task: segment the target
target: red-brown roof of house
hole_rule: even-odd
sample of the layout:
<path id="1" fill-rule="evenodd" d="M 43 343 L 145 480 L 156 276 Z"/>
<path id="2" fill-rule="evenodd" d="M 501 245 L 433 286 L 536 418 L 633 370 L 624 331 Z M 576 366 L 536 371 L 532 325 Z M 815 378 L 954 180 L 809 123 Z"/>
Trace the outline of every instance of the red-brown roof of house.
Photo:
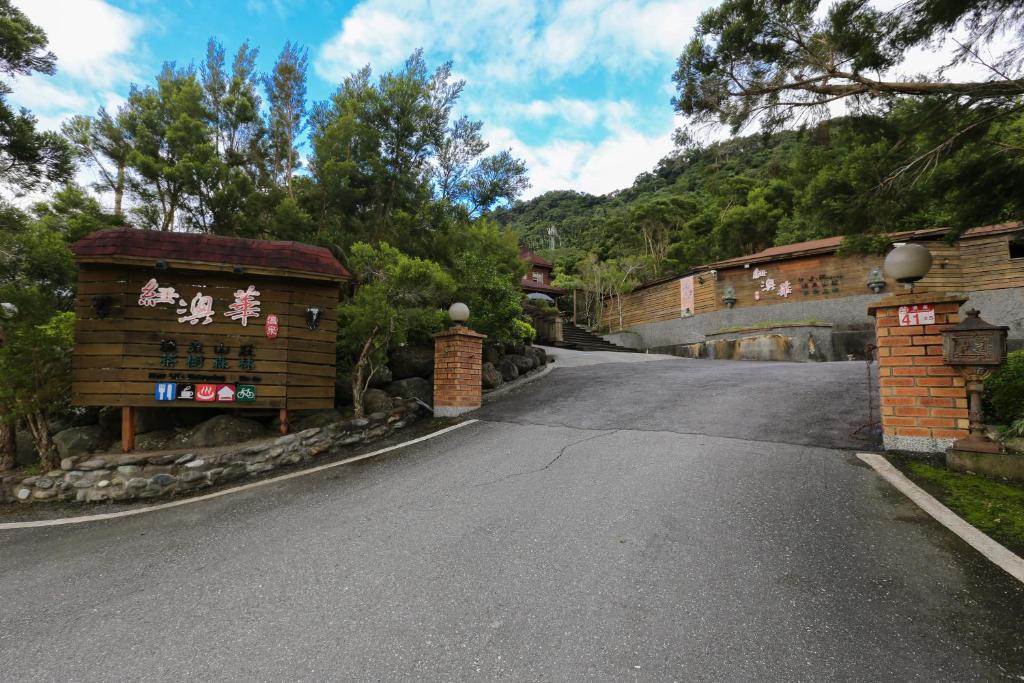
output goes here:
<path id="1" fill-rule="evenodd" d="M 538 283 L 527 277 L 524 277 L 521 281 L 521 288 L 526 291 L 531 292 L 539 292 L 549 294 L 559 295 L 564 294 L 566 290 L 546 284 Z"/>
<path id="2" fill-rule="evenodd" d="M 520 259 L 528 262 L 534 265 L 551 269 L 553 268 L 553 264 L 545 259 L 539 256 L 530 249 L 522 248 L 519 255 Z"/>
<path id="3" fill-rule="evenodd" d="M 123 228 L 95 232 L 74 243 L 70 248 L 78 259 L 119 258 L 139 258 L 159 260 L 193 261 L 303 272 L 342 279 L 350 279 L 350 274 L 326 248 L 290 241 L 264 241 L 194 233 L 162 232 Z"/>
<path id="4" fill-rule="evenodd" d="M 707 268 L 722 268 L 780 258 L 832 252 L 838 249 L 843 240 L 843 236 L 837 236 L 787 245 L 772 247 L 750 255 L 737 257 L 710 264 Z M 1024 222 L 1009 222 L 998 224 L 967 229 L 958 239 L 968 239 L 1024 230 Z M 948 232 L 948 228 L 925 228 L 894 233 L 889 236 L 894 242 L 943 236 Z"/>

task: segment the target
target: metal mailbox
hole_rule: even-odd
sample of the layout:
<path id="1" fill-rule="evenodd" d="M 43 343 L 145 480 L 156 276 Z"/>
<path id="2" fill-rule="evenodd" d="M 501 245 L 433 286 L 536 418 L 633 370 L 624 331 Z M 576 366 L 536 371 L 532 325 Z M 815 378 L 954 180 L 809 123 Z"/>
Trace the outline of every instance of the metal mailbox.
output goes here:
<path id="1" fill-rule="evenodd" d="M 965 320 L 956 327 L 943 331 L 943 355 L 945 364 L 952 366 L 1000 366 L 1007 360 L 1007 339 L 1008 327 L 992 325 L 981 319 L 978 309 L 967 310 Z"/>

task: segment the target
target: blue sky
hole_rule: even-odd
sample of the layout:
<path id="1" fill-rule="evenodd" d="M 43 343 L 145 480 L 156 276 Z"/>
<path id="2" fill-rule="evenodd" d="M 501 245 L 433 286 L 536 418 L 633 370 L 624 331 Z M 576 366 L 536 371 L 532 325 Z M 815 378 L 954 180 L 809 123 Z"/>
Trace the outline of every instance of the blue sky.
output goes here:
<path id="1" fill-rule="evenodd" d="M 423 47 L 431 65 L 452 59 L 456 74 L 467 81 L 460 112 L 485 121 L 485 134 L 494 149 L 509 148 L 529 164 L 533 195 L 552 189 L 572 189 L 601 193 L 624 187 L 671 149 L 670 136 L 676 124 L 670 104 L 672 69 L 699 13 L 714 1 L 588 0 L 531 3 L 524 0 L 429 1 L 373 0 L 342 2 L 314 0 L 15 0 L 15 4 L 46 30 L 58 59 L 58 75 L 18 80 L 12 100 L 30 108 L 46 127 L 57 127 L 63 117 L 121 103 L 131 83 L 150 83 L 164 61 L 199 62 L 212 35 L 231 52 L 244 40 L 260 48 L 260 66 L 267 70 L 287 39 L 299 42 L 310 49 L 309 99 L 325 99 L 344 76 L 368 62 L 376 72 L 396 68 L 415 47 Z"/>

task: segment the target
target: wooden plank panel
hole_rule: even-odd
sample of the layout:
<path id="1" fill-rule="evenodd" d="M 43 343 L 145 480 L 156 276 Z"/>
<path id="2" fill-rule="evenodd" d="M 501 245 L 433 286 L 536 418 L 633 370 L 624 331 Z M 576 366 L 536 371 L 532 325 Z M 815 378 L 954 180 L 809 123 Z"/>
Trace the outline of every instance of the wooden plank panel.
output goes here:
<path id="1" fill-rule="evenodd" d="M 136 269 L 122 271 L 100 268 L 83 268 L 77 306 L 73 400 L 80 405 L 129 405 L 169 407 L 283 408 L 289 388 L 297 391 L 306 408 L 333 406 L 335 350 L 339 291 L 337 283 L 279 279 L 219 272 L 192 272 L 174 269 L 164 272 Z M 253 383 L 257 384 L 257 402 L 250 403 L 158 402 L 153 395 L 156 382 L 201 383 Z M 195 290 L 214 297 L 214 322 L 205 326 L 178 323 L 177 304 L 163 304 L 151 307 L 138 305 L 139 290 L 153 277 L 162 286 L 171 286 L 189 301 Z M 244 326 L 222 314 L 234 299 L 234 292 L 251 284 L 260 291 L 261 314 Z M 177 366 L 169 368 L 162 367 L 160 345 L 163 338 L 177 341 Z M 238 368 L 238 350 L 243 343 L 254 346 L 255 367 L 249 371 Z M 187 368 L 188 345 L 194 341 L 203 345 L 204 367 Z M 111 314 L 100 320 L 92 307 L 92 297 L 101 294 L 111 296 Z M 220 370 L 212 368 L 216 344 L 228 345 L 228 369 Z M 306 326 L 305 310 L 312 305 L 321 309 L 320 330 L 311 330 Z M 279 317 L 278 337 L 272 340 L 265 336 L 265 316 L 272 313 Z"/>

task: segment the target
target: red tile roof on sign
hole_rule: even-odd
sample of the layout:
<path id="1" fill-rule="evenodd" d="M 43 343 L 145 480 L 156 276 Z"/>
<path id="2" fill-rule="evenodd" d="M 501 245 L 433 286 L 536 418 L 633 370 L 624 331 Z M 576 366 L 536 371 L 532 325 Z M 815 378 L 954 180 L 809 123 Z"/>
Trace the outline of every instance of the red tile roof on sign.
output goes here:
<path id="1" fill-rule="evenodd" d="M 551 269 L 553 268 L 553 264 L 545 259 L 539 256 L 530 249 L 522 248 L 519 255 L 520 260 L 526 261 L 536 266 Z"/>
<path id="2" fill-rule="evenodd" d="M 173 261 L 190 261 L 294 271 L 334 277 L 341 279 L 350 279 L 350 275 L 326 248 L 290 241 L 264 241 L 194 233 L 162 232 L 126 228 L 94 232 L 73 244 L 71 250 L 79 260 L 133 258 Z"/>

